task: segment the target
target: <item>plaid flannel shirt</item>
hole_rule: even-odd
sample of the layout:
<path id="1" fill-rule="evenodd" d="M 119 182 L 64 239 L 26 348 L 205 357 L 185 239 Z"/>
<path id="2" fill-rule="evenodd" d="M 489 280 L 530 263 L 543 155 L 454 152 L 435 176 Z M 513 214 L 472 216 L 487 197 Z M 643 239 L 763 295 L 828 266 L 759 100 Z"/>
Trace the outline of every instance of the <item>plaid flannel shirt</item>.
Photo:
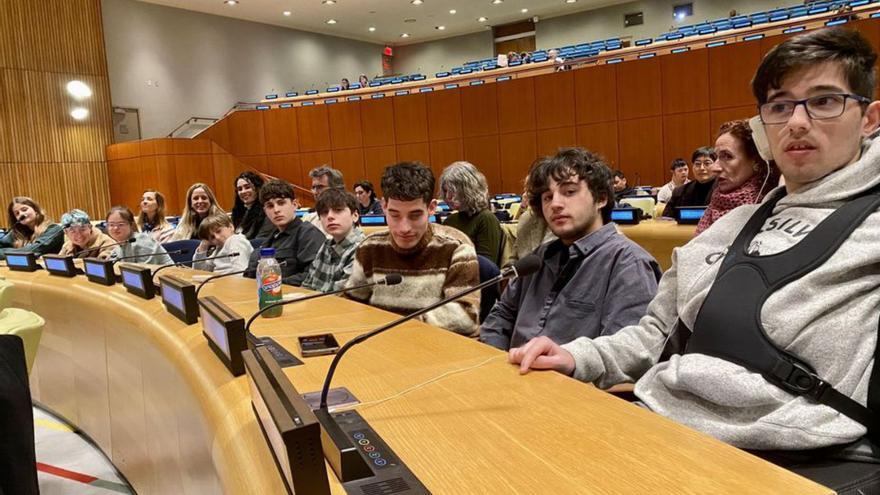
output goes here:
<path id="1" fill-rule="evenodd" d="M 351 274 L 356 250 L 358 246 L 366 236 L 356 225 L 346 238 L 338 243 L 332 238 L 328 238 L 321 246 L 310 268 L 307 276 L 302 286 L 306 288 L 322 292 L 328 292 L 343 288 Z"/>

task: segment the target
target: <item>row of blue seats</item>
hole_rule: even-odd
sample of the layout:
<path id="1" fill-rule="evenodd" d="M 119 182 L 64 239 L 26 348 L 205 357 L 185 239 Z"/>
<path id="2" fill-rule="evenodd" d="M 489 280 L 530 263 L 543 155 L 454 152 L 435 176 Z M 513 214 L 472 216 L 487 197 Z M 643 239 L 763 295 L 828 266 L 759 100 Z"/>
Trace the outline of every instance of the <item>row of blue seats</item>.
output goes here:
<path id="1" fill-rule="evenodd" d="M 425 80 L 426 76 L 422 74 L 411 74 L 411 75 L 377 78 L 369 82 L 369 87 L 376 87 L 407 82 Z M 326 89 L 326 92 L 330 93 L 342 91 L 341 86 L 334 86 Z M 348 89 L 351 90 L 360 89 L 363 87 L 358 83 L 351 83 Z M 280 94 L 267 94 L 264 99 L 270 100 L 279 98 Z M 291 91 L 284 94 L 286 98 L 299 96 L 298 92 Z M 314 95 L 320 92 L 316 89 L 304 91 L 304 95 Z"/>

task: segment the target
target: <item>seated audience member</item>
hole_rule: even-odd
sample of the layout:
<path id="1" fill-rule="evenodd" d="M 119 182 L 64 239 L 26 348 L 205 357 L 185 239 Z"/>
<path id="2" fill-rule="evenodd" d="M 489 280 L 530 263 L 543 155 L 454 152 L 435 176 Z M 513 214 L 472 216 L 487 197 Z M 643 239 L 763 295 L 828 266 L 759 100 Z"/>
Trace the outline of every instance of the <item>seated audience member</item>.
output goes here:
<path id="1" fill-rule="evenodd" d="M 125 206 L 115 206 L 110 209 L 106 217 L 107 232 L 114 242 L 124 242 L 134 237 L 135 242 L 114 247 L 110 255 L 110 259 L 127 258 L 123 261 L 130 263 L 163 264 L 168 264 L 173 262 L 165 249 L 146 232 L 138 232 L 137 227 L 133 213 Z"/>
<path id="2" fill-rule="evenodd" d="M 354 190 L 357 200 L 357 207 L 359 215 L 381 215 L 383 212 L 381 202 L 377 197 L 375 193 L 373 184 L 366 179 L 355 184 Z"/>
<path id="3" fill-rule="evenodd" d="M 361 74 L 359 77 L 359 83 L 362 88 L 368 87 L 370 82 L 368 78 L 365 74 Z"/>
<path id="4" fill-rule="evenodd" d="M 72 256 L 76 258 L 90 258 L 95 257 L 103 259 L 109 258 L 115 246 L 116 241 L 96 228 L 92 226 L 90 217 L 85 211 L 74 209 L 62 215 L 61 225 L 68 240 L 64 244 L 58 254 L 64 256 Z"/>
<path id="5" fill-rule="evenodd" d="M 775 164 L 769 164 L 760 156 L 752 136 L 752 132 L 747 121 L 737 120 L 722 124 L 715 145 L 715 151 L 717 158 L 711 168 L 716 177 L 714 190 L 707 209 L 700 220 L 695 233 L 700 234 L 716 221 L 736 207 L 746 204 L 756 204 L 761 202 L 766 194 L 778 185 L 779 171 Z"/>
<path id="6" fill-rule="evenodd" d="M 38 204 L 32 198 L 21 196 L 13 198 L 7 209 L 9 230 L 0 239 L 0 259 L 4 259 L 6 251 L 25 252 L 31 252 L 38 256 L 49 253 L 54 254 L 59 252 L 64 242 L 64 233 L 61 226 L 52 222 Z"/>
<path id="7" fill-rule="evenodd" d="M 193 269 L 213 272 L 217 274 L 225 274 L 244 270 L 248 267 L 249 261 L 254 250 L 248 239 L 242 234 L 236 233 L 232 222 L 226 214 L 218 214 L 206 218 L 200 225 L 198 234 L 201 242 L 194 254 Z M 205 258 L 224 256 L 233 253 L 240 253 L 234 257 L 205 260 Z"/>
<path id="8" fill-rule="evenodd" d="M 316 203 L 320 194 L 329 188 L 344 188 L 345 186 L 342 172 L 334 168 L 325 165 L 310 170 L 309 175 L 311 179 L 311 190 Z M 302 220 L 307 223 L 311 223 L 315 227 L 323 234 L 327 236 L 319 217 L 316 212 L 311 212 L 304 216 Z"/>
<path id="9" fill-rule="evenodd" d="M 274 225 L 267 217 L 258 199 L 260 190 L 264 183 L 262 177 L 255 172 L 245 171 L 238 176 L 235 182 L 236 195 L 232 212 L 232 220 L 235 232 L 244 235 L 246 239 L 267 238 L 274 230 Z"/>
<path id="10" fill-rule="evenodd" d="M 515 62 L 519 62 L 520 60 L 519 56 L 520 55 L 515 52 L 511 51 L 507 53 L 508 64 Z"/>
<path id="11" fill-rule="evenodd" d="M 138 229 L 142 232 L 148 233 L 156 243 L 162 244 L 170 241 L 173 236 L 176 228 L 168 222 L 165 217 L 165 199 L 163 195 L 157 191 L 149 189 L 143 193 L 140 205 L 141 211 L 136 220 Z"/>
<path id="12" fill-rule="evenodd" d="M 677 158 L 672 161 L 670 168 L 672 176 L 670 182 L 661 187 L 657 194 L 657 201 L 663 203 L 667 203 L 670 199 L 675 188 L 679 187 L 688 183 L 689 181 L 688 177 L 689 171 L 688 165 L 686 161 L 680 158 Z"/>
<path id="13" fill-rule="evenodd" d="M 612 173 L 599 156 L 579 148 L 561 149 L 555 157 L 541 162 L 530 171 L 528 195 L 532 211 L 548 221 L 550 230 L 559 238 L 540 247 L 537 252 L 544 264 L 536 273 L 512 281 L 481 326 L 480 341 L 503 350 L 519 346 L 536 336 L 545 335 L 560 345 L 581 337 L 595 337 L 612 334 L 639 321 L 656 292 L 661 273 L 659 266 L 650 254 L 618 232 L 610 217 L 613 206 Z"/>
<path id="14" fill-rule="evenodd" d="M 346 78 L 342 78 L 340 84 L 340 90 L 345 91 L 350 89 L 350 83 L 348 79 Z"/>
<path id="15" fill-rule="evenodd" d="M 877 492 L 876 465 L 866 465 L 872 479 L 841 477 L 835 459 L 850 458 L 868 443 L 865 415 L 878 413 L 874 404 L 866 408 L 875 362 L 879 253 L 874 240 L 880 232 L 877 192 L 880 184 L 880 143 L 876 138 L 880 115 L 880 103 L 874 101 L 876 56 L 869 42 L 854 29 L 819 29 L 783 41 L 764 56 L 752 83 L 772 156 L 786 180 L 785 187 L 774 190 L 762 204 L 736 208 L 675 253 L 672 267 L 665 275 L 643 320 L 608 337 L 581 338 L 562 346 L 542 336 L 510 352 L 510 359 L 523 373 L 531 369 L 553 369 L 604 388 L 635 380 L 635 395 L 649 409 L 802 474 L 833 489 L 845 486 L 848 494 Z M 685 346 L 663 363 L 657 360 L 673 331 L 690 335 Z M 866 464 L 850 462 L 847 467 L 855 469 Z"/>
<path id="16" fill-rule="evenodd" d="M 531 56 L 529 52 L 522 52 L 520 55 L 520 60 L 523 64 L 530 63 L 531 61 Z"/>
<path id="17" fill-rule="evenodd" d="M 210 187 L 203 183 L 194 183 L 187 191 L 183 215 L 171 240 L 198 239 L 198 228 L 201 222 L 209 216 L 226 213 L 219 207 L 214 194 Z"/>
<path id="18" fill-rule="evenodd" d="M 506 264 L 510 264 L 533 252 L 543 244 L 557 239 L 550 229 L 542 215 L 536 215 L 529 206 L 530 201 L 528 196 L 529 186 L 528 175 L 525 180 L 525 188 L 522 194 L 522 200 L 516 226 L 516 232 L 512 255 Z M 550 159 L 546 157 L 536 160 L 531 167 L 537 167 L 540 163 Z"/>
<path id="19" fill-rule="evenodd" d="M 615 170 L 613 173 L 613 188 L 615 196 L 615 203 L 624 197 L 633 196 L 636 194 L 635 189 L 627 184 L 627 179 L 622 170 Z"/>
<path id="20" fill-rule="evenodd" d="M 692 167 L 694 180 L 674 189 L 672 194 L 663 211 L 663 217 L 674 218 L 676 207 L 695 206 L 707 206 L 709 202 L 715 183 L 715 177 L 713 172 L 712 165 L 716 159 L 716 153 L 712 148 L 702 147 L 694 151 L 692 155 Z"/>
<path id="21" fill-rule="evenodd" d="M 315 208 L 329 237 L 321 246 L 302 285 L 306 288 L 322 292 L 329 292 L 343 288 L 351 275 L 354 261 L 355 251 L 364 238 L 364 234 L 357 226 L 359 215 L 357 209 L 357 201 L 351 194 L 340 188 L 332 188 L 321 193 Z"/>
<path id="22" fill-rule="evenodd" d="M 491 260 L 496 266 L 500 264 L 500 251 L 503 235 L 500 223 L 489 207 L 488 188 L 485 176 L 470 162 L 455 162 L 444 169 L 440 178 L 440 191 L 443 198 L 456 213 L 449 215 L 443 223 L 445 226 L 455 228 L 466 234 L 474 244 L 477 253 Z"/>
<path id="23" fill-rule="evenodd" d="M 324 240 L 324 235 L 311 224 L 303 221 L 296 217 L 296 206 L 294 190 L 291 184 L 282 180 L 271 180 L 264 185 L 260 192 L 260 202 L 276 229 L 273 233 L 260 247 L 274 247 L 277 261 L 287 261 L 282 267 L 283 283 L 300 287 L 318 251 Z M 259 249 L 255 249 L 251 255 L 244 277 L 255 278 L 257 265 L 260 258 Z"/>
<path id="24" fill-rule="evenodd" d="M 436 206 L 434 198 L 435 181 L 431 170 L 420 163 L 403 162 L 386 168 L 382 176 L 383 205 L 389 229 L 368 235 L 356 251 L 354 267 L 347 286 L 352 288 L 388 274 L 399 273 L 403 275 L 402 283 L 392 286 L 381 285 L 349 292 L 349 297 L 389 311 L 404 314 L 420 309 L 479 283 L 478 261 L 471 241 L 461 231 L 428 222 Z M 476 337 L 478 329 L 479 295 L 478 291 L 425 314 L 420 318 L 425 322 L 463 335 Z"/>

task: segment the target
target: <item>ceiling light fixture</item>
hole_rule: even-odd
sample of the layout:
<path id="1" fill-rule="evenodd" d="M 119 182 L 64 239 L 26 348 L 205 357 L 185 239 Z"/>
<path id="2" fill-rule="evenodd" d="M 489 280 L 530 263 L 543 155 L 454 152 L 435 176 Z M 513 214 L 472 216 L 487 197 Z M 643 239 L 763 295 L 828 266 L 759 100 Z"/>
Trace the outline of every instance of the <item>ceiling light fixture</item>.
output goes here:
<path id="1" fill-rule="evenodd" d="M 481 22 L 485 22 L 489 19 L 487 18 L 482 16 L 478 18 L 477 21 L 483 23 Z"/>
<path id="2" fill-rule="evenodd" d="M 224 3 L 229 6 L 233 6 L 239 3 L 238 0 L 225 0 Z"/>
<path id="3" fill-rule="evenodd" d="M 337 22 L 336 20 L 331 18 L 326 21 L 327 24 L 336 24 Z"/>
<path id="4" fill-rule="evenodd" d="M 565 3 L 570 4 L 576 3 L 577 0 L 566 0 Z"/>
<path id="5" fill-rule="evenodd" d="M 399 36 L 402 38 L 408 38 L 410 35 L 407 33 L 403 33 Z"/>
<path id="6" fill-rule="evenodd" d="M 89 116 L 89 112 L 86 108 L 80 107 L 75 107 L 70 113 L 71 117 L 75 119 L 80 121 L 85 119 Z"/>
<path id="7" fill-rule="evenodd" d="M 440 26 L 435 26 L 435 29 L 438 30 L 444 30 L 446 29 L 444 25 L 438 25 Z"/>
<path id="8" fill-rule="evenodd" d="M 528 12 L 528 8 L 522 8 L 521 11 L 521 13 L 526 13 Z"/>
<path id="9" fill-rule="evenodd" d="M 492 0 L 491 4 L 496 5 L 503 3 L 503 0 Z"/>
<path id="10" fill-rule="evenodd" d="M 453 9 L 449 10 L 449 13 L 453 15 L 457 13 L 456 9 Z"/>
<path id="11" fill-rule="evenodd" d="M 73 97 L 78 100 L 80 100 L 92 96 L 92 91 L 88 85 L 81 81 L 77 80 L 71 80 L 66 86 L 67 92 Z"/>
<path id="12" fill-rule="evenodd" d="M 411 0 L 411 4 L 415 5 L 419 5 L 423 4 L 423 0 Z"/>
<path id="13" fill-rule="evenodd" d="M 327 5 L 331 5 L 336 4 L 336 1 L 334 0 L 323 0 L 322 3 L 322 4 Z"/>
<path id="14" fill-rule="evenodd" d="M 292 14 L 292 12 L 290 11 L 283 11 L 283 15 L 286 16 L 291 16 Z"/>
<path id="15" fill-rule="evenodd" d="M 372 26 L 371 26 L 367 29 L 371 32 L 375 32 L 376 30 L 376 28 Z"/>

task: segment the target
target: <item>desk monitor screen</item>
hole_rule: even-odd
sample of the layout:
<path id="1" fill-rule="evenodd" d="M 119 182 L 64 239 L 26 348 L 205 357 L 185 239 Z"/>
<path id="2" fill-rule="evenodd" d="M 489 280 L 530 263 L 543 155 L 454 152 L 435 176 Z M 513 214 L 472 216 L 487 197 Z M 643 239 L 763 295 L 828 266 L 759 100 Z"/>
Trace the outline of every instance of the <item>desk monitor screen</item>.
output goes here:
<path id="1" fill-rule="evenodd" d="M 244 319 L 222 303 L 214 295 L 198 300 L 200 313 L 203 324 L 203 334 L 207 337 L 209 346 L 234 376 L 239 376 L 245 373 L 244 367 L 241 356 L 242 352 L 247 349 L 247 344 L 244 327 Z"/>
<path id="2" fill-rule="evenodd" d="M 321 443 L 321 428 L 314 414 L 284 374 L 282 370 L 265 347 L 259 346 L 252 351 L 247 349 L 242 355 L 252 400 L 252 406 L 259 424 L 269 446 L 288 493 L 330 495 L 329 483 Z"/>
<path id="3" fill-rule="evenodd" d="M 386 218 L 384 215 L 365 215 L 360 217 L 361 225 L 366 226 L 382 226 L 387 225 Z"/>
<path id="4" fill-rule="evenodd" d="M 7 265 L 10 270 L 17 271 L 32 272 L 40 268 L 36 263 L 36 257 L 34 253 L 20 253 L 8 252 L 4 255 L 6 256 Z"/>
<path id="5" fill-rule="evenodd" d="M 195 324 L 198 320 L 198 304 L 195 293 L 195 286 L 176 277 L 163 275 L 158 277 L 161 283 L 161 295 L 166 309 L 173 315 L 182 321 L 188 324 Z"/>
<path id="6" fill-rule="evenodd" d="M 677 207 L 675 218 L 678 223 L 683 224 L 694 224 L 699 223 L 707 207 Z"/>
<path id="7" fill-rule="evenodd" d="M 640 210 L 635 208 L 614 208 L 611 213 L 611 220 L 616 223 L 621 224 L 639 224 L 640 216 L 639 214 Z"/>
<path id="8" fill-rule="evenodd" d="M 85 273 L 89 281 L 100 284 L 109 286 L 116 284 L 116 276 L 113 267 L 113 263 L 112 261 L 95 258 L 84 258 Z"/>
<path id="9" fill-rule="evenodd" d="M 152 273 L 151 269 L 128 263 L 118 263 L 122 277 L 122 283 L 128 292 L 139 296 L 146 299 L 152 299 L 155 295 L 155 287 L 152 281 Z"/>
<path id="10" fill-rule="evenodd" d="M 73 258 L 70 256 L 48 255 L 49 254 L 43 256 L 43 262 L 46 269 L 50 274 L 59 276 L 72 277 L 78 273 L 73 263 Z"/>

